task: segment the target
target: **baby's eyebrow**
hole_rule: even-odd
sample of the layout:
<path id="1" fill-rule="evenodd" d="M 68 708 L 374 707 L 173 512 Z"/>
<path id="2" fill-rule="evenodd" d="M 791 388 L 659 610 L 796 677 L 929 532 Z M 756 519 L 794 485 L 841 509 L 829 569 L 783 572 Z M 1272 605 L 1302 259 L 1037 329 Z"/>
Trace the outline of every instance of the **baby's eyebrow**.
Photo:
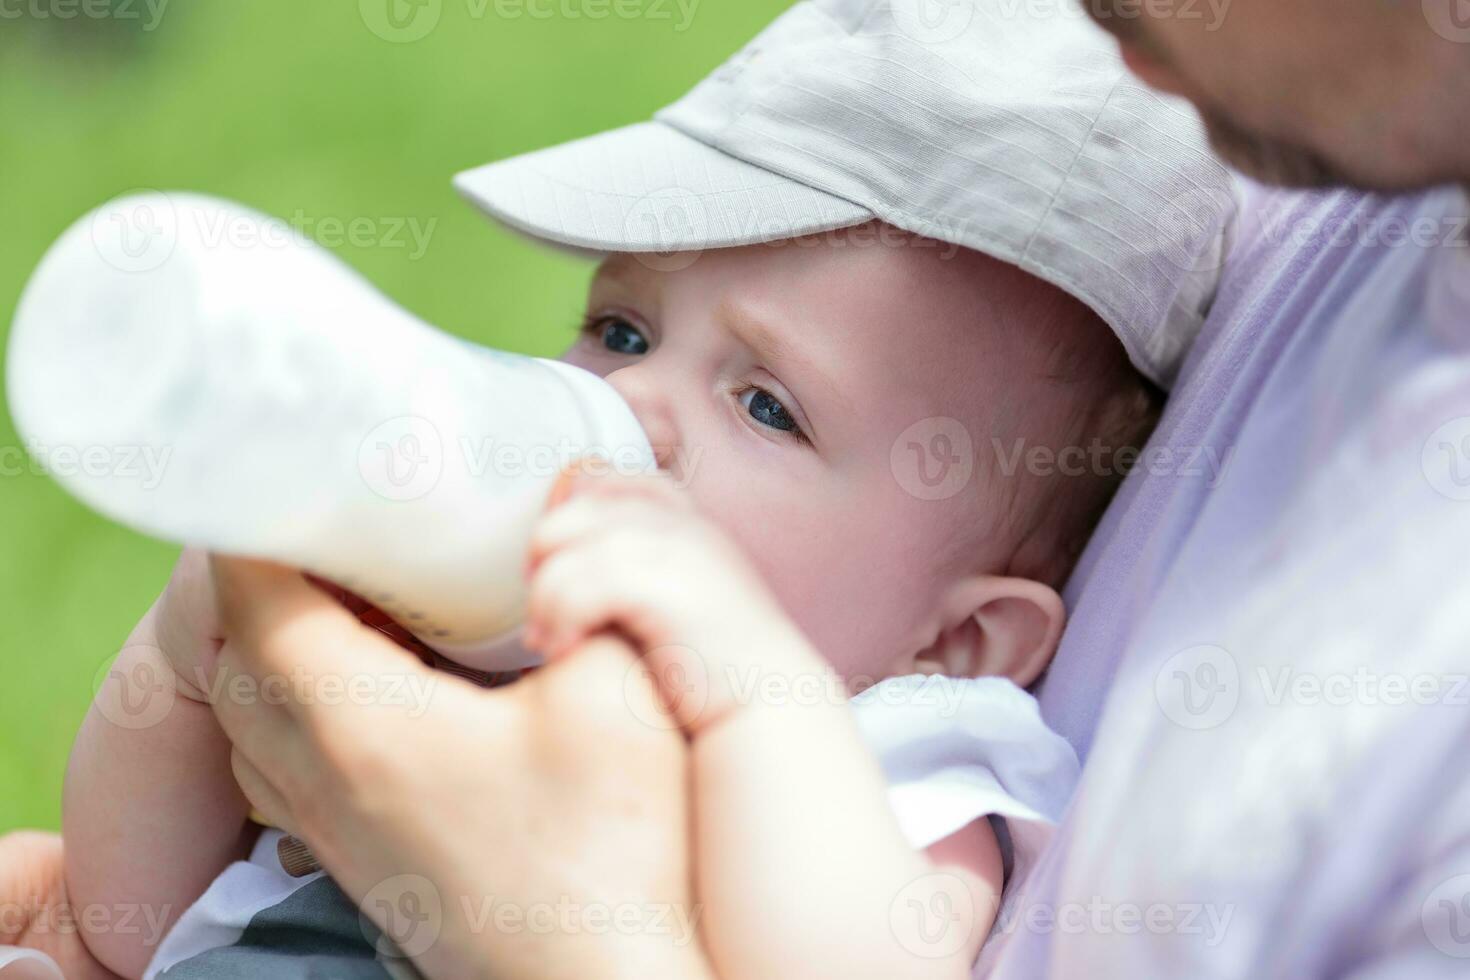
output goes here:
<path id="1" fill-rule="evenodd" d="M 726 296 L 716 309 L 716 318 L 742 343 L 763 359 L 779 365 L 790 366 L 798 375 L 801 381 L 811 381 L 823 388 L 843 412 L 852 412 L 851 407 L 840 390 L 813 360 L 797 349 L 769 325 Z"/>

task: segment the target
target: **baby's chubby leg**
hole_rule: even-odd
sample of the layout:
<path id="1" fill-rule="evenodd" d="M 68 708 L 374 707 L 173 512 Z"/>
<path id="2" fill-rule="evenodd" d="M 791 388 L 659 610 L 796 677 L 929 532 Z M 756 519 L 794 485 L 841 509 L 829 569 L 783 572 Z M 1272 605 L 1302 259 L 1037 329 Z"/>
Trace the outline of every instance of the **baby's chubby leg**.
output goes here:
<path id="1" fill-rule="evenodd" d="M 532 540 L 528 640 L 555 660 L 595 632 L 614 628 L 634 641 L 678 723 L 692 742 L 697 886 L 705 945 L 722 980 L 779 976 L 963 977 L 969 974 L 973 948 L 926 958 L 892 926 L 895 903 L 947 901 L 956 909 L 975 906 L 962 878 L 937 873 L 936 864 L 907 844 L 889 807 L 882 772 L 862 741 L 839 679 L 789 619 L 736 547 L 661 478 L 573 478 L 561 489 Z M 828 691 L 825 697 L 751 696 L 751 692 Z"/>

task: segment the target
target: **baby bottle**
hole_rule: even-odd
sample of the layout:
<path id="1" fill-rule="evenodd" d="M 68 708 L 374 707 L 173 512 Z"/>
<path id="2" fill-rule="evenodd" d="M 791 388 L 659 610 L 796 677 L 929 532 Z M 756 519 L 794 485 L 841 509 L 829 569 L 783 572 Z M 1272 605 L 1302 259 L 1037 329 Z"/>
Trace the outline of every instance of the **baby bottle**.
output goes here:
<path id="1" fill-rule="evenodd" d="M 389 301 L 333 256 L 283 223 L 201 195 L 149 194 L 114 201 L 76 223 L 50 249 L 24 291 L 10 336 L 6 376 L 11 413 L 26 444 L 68 490 L 99 512 L 145 533 L 175 542 L 302 567 L 366 597 L 434 649 L 471 668 L 499 671 L 527 665 L 516 645 L 504 643 L 524 617 L 523 566 L 531 527 L 562 467 L 576 460 L 626 472 L 653 470 L 653 453 L 630 408 L 599 377 L 562 363 L 486 350 L 429 327 Z"/>

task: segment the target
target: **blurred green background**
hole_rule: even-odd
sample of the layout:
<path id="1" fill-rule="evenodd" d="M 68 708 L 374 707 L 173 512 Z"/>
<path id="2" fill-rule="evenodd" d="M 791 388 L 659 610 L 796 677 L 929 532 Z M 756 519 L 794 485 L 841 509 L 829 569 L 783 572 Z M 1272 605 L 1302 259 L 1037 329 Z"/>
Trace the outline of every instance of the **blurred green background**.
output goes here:
<path id="1" fill-rule="evenodd" d="M 23 284 L 50 242 L 75 219 L 109 197 L 139 188 L 188 189 L 229 197 L 292 221 L 409 221 L 431 231 L 425 251 L 387 241 L 335 250 L 397 301 L 448 330 L 490 345 L 538 354 L 555 353 L 572 335 L 589 269 L 582 262 L 536 249 L 477 216 L 449 187 L 451 174 L 479 163 L 639 120 L 678 96 L 779 14 L 787 0 L 0 0 L 0 339 L 4 339 Z M 24 826 L 56 827 L 65 757 L 91 696 L 93 679 L 164 584 L 176 550 L 119 528 L 83 509 L 48 479 L 15 465 L 16 434 L 7 412 L 0 408 L 0 545 L 0 832 Z"/>

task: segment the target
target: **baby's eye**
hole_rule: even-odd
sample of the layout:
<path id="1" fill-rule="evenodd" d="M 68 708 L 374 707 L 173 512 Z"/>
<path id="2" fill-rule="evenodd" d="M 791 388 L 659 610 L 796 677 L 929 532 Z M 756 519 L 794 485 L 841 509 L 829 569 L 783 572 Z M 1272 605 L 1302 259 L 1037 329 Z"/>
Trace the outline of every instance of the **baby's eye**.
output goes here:
<path id="1" fill-rule="evenodd" d="M 740 396 L 740 401 L 751 417 L 761 424 L 777 430 L 789 432 L 798 437 L 803 437 L 801 429 L 779 400 L 763 389 L 750 388 Z"/>
<path id="2" fill-rule="evenodd" d="M 639 355 L 647 353 L 649 349 L 649 343 L 640 330 L 626 319 L 619 316 L 606 316 L 589 320 L 585 326 L 586 331 L 600 341 L 607 350 L 615 353 L 629 355 Z"/>

